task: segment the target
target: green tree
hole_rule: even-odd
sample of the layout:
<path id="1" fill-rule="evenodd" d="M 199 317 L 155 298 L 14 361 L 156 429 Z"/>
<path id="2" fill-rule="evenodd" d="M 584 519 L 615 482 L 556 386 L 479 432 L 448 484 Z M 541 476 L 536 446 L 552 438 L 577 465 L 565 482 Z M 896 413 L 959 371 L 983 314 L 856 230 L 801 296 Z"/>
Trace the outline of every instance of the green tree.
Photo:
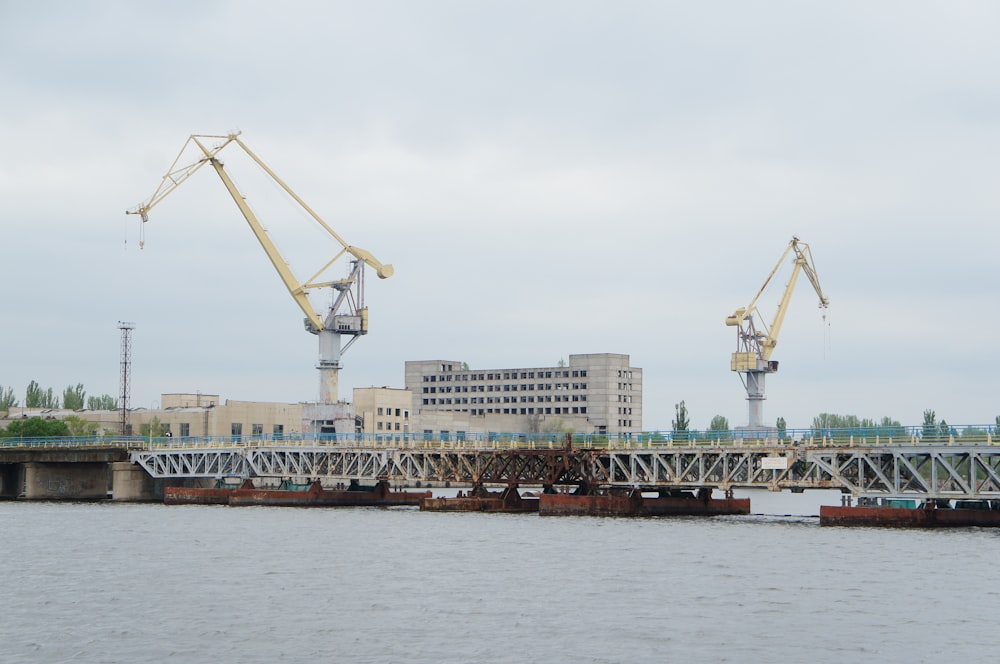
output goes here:
<path id="1" fill-rule="evenodd" d="M 86 399 L 86 393 L 82 384 L 79 383 L 75 386 L 69 386 L 64 390 L 63 397 L 63 408 L 73 410 L 83 410 Z"/>
<path id="2" fill-rule="evenodd" d="M 935 411 L 927 409 L 923 413 L 922 438 L 925 441 L 932 441 L 936 439 L 938 431 Z"/>
<path id="3" fill-rule="evenodd" d="M 1000 435 L 1000 415 L 996 416 L 995 415 L 995 420 L 994 435 Z"/>
<path id="4" fill-rule="evenodd" d="M 31 380 L 27 388 L 26 393 L 25 406 L 28 408 L 54 408 L 58 407 L 58 403 L 53 393 L 52 387 L 46 390 L 42 389 L 36 381 Z"/>
<path id="5" fill-rule="evenodd" d="M 686 440 L 690 422 L 689 421 L 688 413 L 684 400 L 675 405 L 676 419 L 672 421 L 672 428 L 675 434 L 675 438 L 682 440 Z"/>
<path id="6" fill-rule="evenodd" d="M 856 415 L 843 415 L 827 413 L 822 413 L 813 419 L 812 428 L 818 431 L 823 431 L 833 429 L 858 429 L 862 427 L 862 422 Z"/>
<path id="7" fill-rule="evenodd" d="M 731 439 L 730 426 L 727 418 L 721 415 L 717 415 L 712 418 L 706 433 L 706 438 L 710 440 Z"/>
<path id="8" fill-rule="evenodd" d="M 145 423 L 140 426 L 140 436 L 158 438 L 163 437 L 167 430 L 167 426 L 160 422 L 159 418 L 154 416 L 150 423 Z"/>
<path id="9" fill-rule="evenodd" d="M 895 420 L 887 416 L 883 416 L 877 425 L 875 433 L 880 437 L 903 438 L 908 438 L 907 430 L 901 425 L 899 421 Z"/>
<path id="10" fill-rule="evenodd" d="M 785 418 L 779 416 L 776 421 L 776 427 L 778 431 L 778 435 L 779 439 L 784 439 L 786 436 L 787 426 Z"/>
<path id="11" fill-rule="evenodd" d="M 14 393 L 13 388 L 8 387 L 6 388 L 0 388 L 0 411 L 8 412 L 10 408 L 18 406 L 18 400 Z"/>
<path id="12" fill-rule="evenodd" d="M 69 429 L 64 421 L 52 419 L 44 419 L 40 417 L 32 417 L 11 422 L 4 433 L 4 437 L 32 437 L 65 436 L 69 436 Z"/>
<path id="13" fill-rule="evenodd" d="M 812 435 L 816 437 L 829 437 L 846 439 L 851 436 L 866 435 L 874 428 L 875 422 L 870 419 L 861 419 L 854 415 L 845 415 L 826 413 L 822 413 L 813 419 L 812 428 Z"/>
<path id="14" fill-rule="evenodd" d="M 728 432 L 730 429 L 728 419 L 721 415 L 717 415 L 712 418 L 708 429 L 709 431 L 718 432 L 724 431 Z"/>
<path id="15" fill-rule="evenodd" d="M 75 415 L 64 418 L 63 422 L 67 425 L 69 435 L 77 437 L 91 437 L 95 435 L 99 427 L 98 423 L 85 420 L 78 416 Z"/>
<path id="16" fill-rule="evenodd" d="M 99 397 L 92 396 L 87 398 L 87 408 L 93 410 L 117 410 L 118 406 L 118 402 L 116 398 L 110 395 L 106 394 Z"/>
<path id="17" fill-rule="evenodd" d="M 886 416 L 877 421 L 871 418 L 860 419 L 854 415 L 845 415 L 822 413 L 814 418 L 812 426 L 815 435 L 835 435 L 835 430 L 850 430 L 854 435 L 904 437 L 908 434 L 898 421 Z"/>

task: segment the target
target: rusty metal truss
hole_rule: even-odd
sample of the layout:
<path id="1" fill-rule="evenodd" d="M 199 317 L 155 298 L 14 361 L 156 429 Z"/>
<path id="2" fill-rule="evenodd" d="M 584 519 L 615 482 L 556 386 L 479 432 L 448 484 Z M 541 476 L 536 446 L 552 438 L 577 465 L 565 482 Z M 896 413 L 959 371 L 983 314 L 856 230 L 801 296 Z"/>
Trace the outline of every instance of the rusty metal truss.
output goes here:
<path id="1" fill-rule="evenodd" d="M 695 488 L 707 487 L 716 489 L 763 488 L 774 490 L 836 489 L 853 495 L 910 498 L 1000 498 L 1000 446 L 984 445 L 907 445 L 852 447 L 795 447 L 789 446 L 615 449 L 463 449 L 368 447 L 340 444 L 308 446 L 266 446 L 199 449 L 179 448 L 152 449 L 132 452 L 130 458 L 154 477 L 220 477 L 325 478 L 439 483 L 525 485 L 581 485 L 586 487 Z"/>

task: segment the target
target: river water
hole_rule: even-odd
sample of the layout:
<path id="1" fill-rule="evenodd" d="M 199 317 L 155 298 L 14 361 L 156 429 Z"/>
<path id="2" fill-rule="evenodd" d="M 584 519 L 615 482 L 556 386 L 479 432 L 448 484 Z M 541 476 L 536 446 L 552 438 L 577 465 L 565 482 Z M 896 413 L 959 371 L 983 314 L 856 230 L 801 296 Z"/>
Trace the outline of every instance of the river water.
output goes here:
<path id="1" fill-rule="evenodd" d="M 996 562 L 1000 531 L 985 529 L 938 531 L 820 528 L 816 518 L 773 516 L 644 519 L 420 512 L 414 509 L 229 507 L 0 502 L 0 556 L 4 571 L 0 661 L 7 662 L 667 662 L 911 662 L 991 661 L 1000 646 L 1000 587 Z"/>

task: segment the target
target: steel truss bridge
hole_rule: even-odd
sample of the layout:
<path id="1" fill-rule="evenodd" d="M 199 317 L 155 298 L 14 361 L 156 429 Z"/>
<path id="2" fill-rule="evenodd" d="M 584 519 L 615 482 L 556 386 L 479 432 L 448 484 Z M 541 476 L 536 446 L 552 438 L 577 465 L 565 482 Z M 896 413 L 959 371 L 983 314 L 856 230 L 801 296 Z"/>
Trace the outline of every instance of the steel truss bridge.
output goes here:
<path id="1" fill-rule="evenodd" d="M 283 444 L 276 441 L 201 444 L 191 440 L 165 447 L 155 444 L 130 452 L 130 458 L 155 478 L 271 478 L 387 480 L 398 483 L 451 483 L 475 485 L 577 485 L 587 489 L 610 488 L 710 488 L 725 491 L 747 488 L 799 491 L 810 489 L 834 489 L 858 497 L 980 499 L 1000 499 L 1000 445 L 943 443 L 939 444 L 784 444 L 762 441 L 755 445 L 691 445 L 590 447 L 480 444 L 403 442 L 374 444 L 310 441 Z"/>

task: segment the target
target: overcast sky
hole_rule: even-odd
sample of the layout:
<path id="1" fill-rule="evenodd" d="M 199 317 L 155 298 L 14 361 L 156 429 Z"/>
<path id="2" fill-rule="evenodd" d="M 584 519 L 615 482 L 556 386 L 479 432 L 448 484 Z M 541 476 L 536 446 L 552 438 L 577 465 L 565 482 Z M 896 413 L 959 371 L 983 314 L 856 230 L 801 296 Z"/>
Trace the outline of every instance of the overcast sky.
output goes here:
<path id="1" fill-rule="evenodd" d="M 246 142 L 344 238 L 396 267 L 394 278 L 367 280 L 371 332 L 345 353 L 339 394 L 367 385 L 403 387 L 405 360 L 451 359 L 478 369 L 553 366 L 573 353 L 624 352 L 644 373 L 644 429 L 670 429 L 675 404 L 684 399 L 695 429 L 721 414 L 733 425 L 747 423 L 746 391 L 728 364 L 737 339 L 724 318 L 752 298 L 794 234 L 810 244 L 830 307 L 824 321 L 809 281 L 799 281 L 775 354 L 782 370 L 768 378 L 764 420 L 806 428 L 821 411 L 919 424 L 926 408 L 953 424 L 991 423 L 998 414 L 997 289 L 1000 279 L 997 160 L 1000 149 L 1000 5 L 994 2 L 543 2 L 297 2 L 3 2 L 0 6 L 0 212 L 3 228 L 0 387 L 13 387 L 21 399 L 30 380 L 57 391 L 82 382 L 89 395 L 119 393 L 120 320 L 134 321 L 132 406 L 157 406 L 162 393 L 199 391 L 237 400 L 310 401 L 318 395 L 316 338 L 303 331 L 301 314 L 214 172 L 204 169 L 153 210 L 141 251 L 137 218 L 123 213 L 150 196 L 189 135 L 242 131 Z M 301 280 L 314 266 L 295 255 L 321 241 L 292 206 L 263 220 Z M 272 196 L 275 189 L 249 172 L 234 175 L 252 205 Z M 770 319 L 790 270 L 790 262 L 760 306 Z"/>

